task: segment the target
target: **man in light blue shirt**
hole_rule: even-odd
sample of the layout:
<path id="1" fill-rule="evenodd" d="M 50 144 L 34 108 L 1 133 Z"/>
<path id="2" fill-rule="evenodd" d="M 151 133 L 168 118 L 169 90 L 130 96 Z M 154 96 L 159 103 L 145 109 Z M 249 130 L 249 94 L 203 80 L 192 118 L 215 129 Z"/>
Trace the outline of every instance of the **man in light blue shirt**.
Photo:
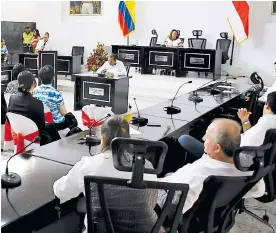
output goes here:
<path id="1" fill-rule="evenodd" d="M 62 130 L 66 128 L 70 128 L 70 129 L 77 126 L 77 122 L 73 114 L 71 113 L 67 113 L 67 110 L 65 106 L 63 97 L 61 92 L 60 92 L 52 86 L 52 84 L 54 76 L 54 70 L 52 66 L 48 65 L 45 66 L 39 70 L 38 75 L 42 83 L 43 84 L 35 88 L 33 92 L 33 96 L 43 102 L 44 105 L 47 105 L 51 112 L 52 113 L 54 122 L 58 130 Z M 72 124 L 72 117 L 74 121 L 74 124 Z"/>

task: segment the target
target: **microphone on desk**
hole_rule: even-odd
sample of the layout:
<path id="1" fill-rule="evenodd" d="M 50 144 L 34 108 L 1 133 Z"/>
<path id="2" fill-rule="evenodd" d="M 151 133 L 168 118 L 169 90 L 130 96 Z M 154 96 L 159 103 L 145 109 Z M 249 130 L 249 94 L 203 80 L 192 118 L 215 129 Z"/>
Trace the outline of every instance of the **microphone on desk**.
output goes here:
<path id="1" fill-rule="evenodd" d="M 10 160 L 14 157 L 19 154 L 23 151 L 28 147 L 34 143 L 40 142 L 41 139 L 38 135 L 33 141 L 19 151 L 9 158 L 6 164 L 6 167 L 5 172 L 1 177 L 1 183 L 2 187 L 7 188 L 12 188 L 17 187 L 21 185 L 21 178 L 17 173 L 9 172 L 8 165 Z"/>
<path id="2" fill-rule="evenodd" d="M 199 87 L 194 91 L 193 92 L 188 98 L 188 100 L 189 100 L 195 103 L 195 104 L 203 102 L 203 97 L 202 99 L 199 95 L 198 97 L 197 91 L 203 87 L 208 86 L 206 85 L 210 83 L 214 81 L 212 80 Z"/>
<path id="3" fill-rule="evenodd" d="M 83 139 L 85 140 L 84 142 L 89 148 L 89 152 L 91 156 L 91 147 L 95 146 L 100 145 L 101 141 L 97 136 L 93 135 L 92 134 L 92 127 L 96 125 L 98 123 L 102 121 L 111 116 L 111 114 L 107 114 L 107 115 L 99 120 L 94 122 L 91 126 L 90 128 L 89 126 L 89 135 L 88 135 Z"/>
<path id="4" fill-rule="evenodd" d="M 148 122 L 148 119 L 146 118 L 141 117 L 140 114 L 136 101 L 136 98 L 133 98 L 133 99 L 135 103 L 138 115 L 138 117 L 132 117 L 131 123 L 134 125 L 138 125 L 140 127 L 146 126 Z"/>
<path id="5" fill-rule="evenodd" d="M 166 111 L 168 115 L 169 114 L 177 114 L 181 112 L 181 109 L 180 108 L 173 105 L 174 100 L 175 100 L 177 95 L 179 91 L 182 87 L 183 85 L 192 83 L 192 81 L 188 81 L 188 82 L 183 83 L 178 89 L 172 100 L 171 105 L 171 106 L 164 107 L 164 111 Z"/>

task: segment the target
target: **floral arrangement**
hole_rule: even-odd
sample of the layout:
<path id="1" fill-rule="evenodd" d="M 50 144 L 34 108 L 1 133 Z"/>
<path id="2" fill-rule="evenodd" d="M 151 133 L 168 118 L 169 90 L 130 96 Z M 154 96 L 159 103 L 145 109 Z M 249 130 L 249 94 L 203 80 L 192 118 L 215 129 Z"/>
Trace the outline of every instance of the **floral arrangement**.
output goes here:
<path id="1" fill-rule="evenodd" d="M 87 62 L 87 66 L 86 66 L 88 71 L 94 71 L 94 72 L 98 70 L 108 59 L 108 54 L 105 50 L 104 48 L 104 44 L 102 44 L 98 43 L 96 49 L 93 50 L 93 54 L 92 52 L 89 58 L 88 56 Z"/>

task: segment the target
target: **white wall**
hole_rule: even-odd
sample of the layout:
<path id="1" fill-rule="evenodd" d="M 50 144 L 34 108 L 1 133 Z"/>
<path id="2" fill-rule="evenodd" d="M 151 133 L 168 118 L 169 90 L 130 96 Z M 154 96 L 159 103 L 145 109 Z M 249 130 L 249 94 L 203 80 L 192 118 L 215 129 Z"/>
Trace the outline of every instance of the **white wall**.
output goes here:
<path id="1" fill-rule="evenodd" d="M 1 21 L 5 21 L 24 22 L 34 22 L 37 20 L 36 9 L 36 2 L 34 1 L 13 1 L 1 0 Z"/>
<path id="2" fill-rule="evenodd" d="M 37 2 L 37 7 L 44 10 L 40 12 L 39 16 L 37 19 L 37 27 L 42 33 L 46 31 L 50 32 L 50 38 L 53 48 L 66 55 L 71 53 L 71 49 L 73 45 L 80 46 L 85 46 L 85 56 L 88 56 L 93 50 L 99 41 L 107 45 L 116 44 L 124 44 L 125 40 L 122 36 L 120 29 L 117 22 L 117 11 L 118 3 L 117 1 L 107 2 L 103 2 L 103 16 L 69 16 L 69 2 L 48 2 L 42 1 L 44 2 Z"/>
<path id="3" fill-rule="evenodd" d="M 118 1 L 103 1 L 103 16 L 69 16 L 69 1 L 52 1 L 10 2 L 2 4 L 2 20 L 17 21 L 37 21 L 37 27 L 42 34 L 47 30 L 50 34 L 50 38 L 53 49 L 59 50 L 62 54 L 70 54 L 73 45 L 85 46 L 85 56 L 88 56 L 93 50 L 98 42 L 102 42 L 106 45 L 117 44 L 126 44 L 126 39 L 122 36 L 121 31 L 118 25 Z M 163 43 L 166 37 L 173 27 L 181 31 L 181 37 L 185 38 L 187 44 L 187 38 L 192 37 L 192 29 L 203 29 L 203 35 L 207 40 L 206 48 L 215 48 L 216 39 L 219 38 L 219 33 L 223 31 L 230 31 L 226 18 L 230 2 L 208 1 L 209 2 L 189 1 L 184 2 L 164 1 L 137 1 L 136 31 L 130 37 L 130 43 L 135 44 L 137 39 L 141 45 L 148 45 L 152 29 L 157 29 L 161 43 Z M 248 75 L 255 71 L 259 72 L 267 84 L 272 82 L 273 74 L 273 64 L 276 60 L 276 16 L 271 16 L 271 1 L 255 1 L 250 3 L 250 36 L 249 40 L 240 46 L 235 45 L 234 60 L 233 66 L 224 65 L 223 69 L 234 75 Z"/>

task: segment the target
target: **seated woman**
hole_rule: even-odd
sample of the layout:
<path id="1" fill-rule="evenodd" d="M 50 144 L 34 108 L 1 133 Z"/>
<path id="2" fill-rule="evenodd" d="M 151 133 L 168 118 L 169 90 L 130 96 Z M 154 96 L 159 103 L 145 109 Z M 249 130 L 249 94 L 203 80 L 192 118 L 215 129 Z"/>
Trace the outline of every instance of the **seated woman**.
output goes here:
<path id="1" fill-rule="evenodd" d="M 13 81 L 9 82 L 5 91 L 5 94 L 18 94 L 19 92 L 18 87 L 19 87 L 17 79 L 19 74 L 20 73 L 25 70 L 25 68 L 23 64 L 19 63 L 15 64 L 12 70 Z"/>
<path id="2" fill-rule="evenodd" d="M 55 195 L 60 199 L 61 203 L 76 197 L 81 193 L 84 193 L 84 176 L 89 175 L 93 175 L 118 178 L 130 178 L 132 173 L 118 171 L 113 164 L 112 152 L 110 148 L 111 141 L 115 138 L 118 137 L 130 138 L 129 125 L 123 117 L 114 115 L 101 126 L 101 153 L 92 157 L 88 156 L 84 156 L 69 172 L 66 176 L 64 176 L 55 182 L 53 187 Z M 124 233 L 133 232 L 150 232 L 156 221 L 157 217 L 154 211 L 154 208 L 156 204 L 157 192 L 144 190 L 139 191 L 115 186 L 111 188 L 105 189 L 106 199 L 110 208 L 112 208 L 112 214 L 111 218 L 116 232 Z M 103 223 L 104 225 L 103 217 L 101 214 L 97 191 L 92 187 L 93 200 L 95 200 L 93 212 L 98 219 L 96 221 L 98 222 L 97 227 L 104 229 Z M 131 166 L 132 162 L 132 156 L 124 152 L 120 159 L 124 166 Z M 145 175 L 143 179 L 150 180 L 157 180 L 156 175 Z M 114 214 L 118 218 L 112 218 Z M 87 221 L 85 218 L 85 225 L 87 225 Z M 151 165 L 146 163 L 146 167 Z M 122 193 L 127 194 L 128 195 L 122 195 Z M 123 217 L 118 217 L 123 215 Z"/>
<path id="3" fill-rule="evenodd" d="M 178 31 L 174 29 L 173 29 L 170 34 L 168 38 L 166 39 L 165 44 L 168 47 L 175 47 L 183 45 L 183 44 L 180 38 L 179 37 Z"/>
<path id="4" fill-rule="evenodd" d="M 41 139 L 40 145 L 44 145 L 52 141 L 55 141 L 61 138 L 55 128 L 54 124 L 48 124 L 50 123 L 45 124 L 43 103 L 39 100 L 33 97 L 32 94 L 33 90 L 36 86 L 36 82 L 34 77 L 32 73 L 28 71 L 22 71 L 18 76 L 18 86 L 19 94 L 11 96 L 9 101 L 8 112 L 18 114 L 26 117 L 30 119 L 37 125 Z"/>
<path id="5" fill-rule="evenodd" d="M 6 63 L 8 59 L 8 50 L 6 45 L 5 44 L 5 40 L 3 39 L 1 39 L 1 61 L 2 63 Z"/>

